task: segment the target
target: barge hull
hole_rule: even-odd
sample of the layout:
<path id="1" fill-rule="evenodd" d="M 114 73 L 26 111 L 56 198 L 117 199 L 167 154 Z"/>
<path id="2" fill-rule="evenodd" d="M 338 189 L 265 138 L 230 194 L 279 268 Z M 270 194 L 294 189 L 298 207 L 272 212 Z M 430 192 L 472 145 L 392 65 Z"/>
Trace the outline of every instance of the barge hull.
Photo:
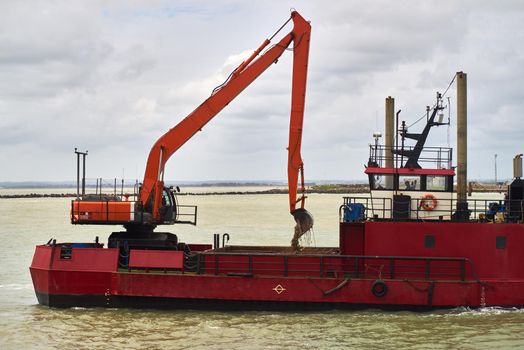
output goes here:
<path id="1" fill-rule="evenodd" d="M 67 272 L 72 281 L 76 281 L 73 286 L 69 281 L 64 285 L 63 272 L 31 269 L 37 297 L 40 304 L 56 307 L 113 307 L 207 309 L 285 310 L 316 309 L 356 309 L 370 307 L 392 309 L 429 309 L 434 308 L 499 306 L 508 307 L 524 305 L 524 281 L 469 281 L 459 282 L 403 280 L 381 280 L 387 287 L 387 293 L 383 296 L 374 295 L 372 290 L 375 279 L 332 279 L 208 276 L 135 273 L 107 272 L 103 279 L 109 283 L 100 290 L 89 294 L 77 293 L 101 282 L 99 276 L 83 272 Z M 47 285 L 53 287 L 46 290 L 45 285 L 39 286 L 37 281 L 44 281 L 46 277 L 41 276 L 47 276 Z"/>
<path id="2" fill-rule="evenodd" d="M 229 300 L 203 299 L 167 298 L 151 297 L 129 296 L 117 296 L 113 297 L 111 303 L 108 305 L 104 296 L 82 295 L 49 295 L 36 292 L 40 304 L 55 308 L 62 308 L 83 307 L 90 308 L 94 307 L 146 309 L 169 310 L 205 310 L 228 311 L 314 311 L 341 310 L 353 310 L 376 309 L 396 311 L 399 310 L 426 311 L 436 309 L 448 309 L 456 306 L 435 306 L 407 305 L 401 304 L 397 305 L 379 304 L 357 304 L 337 302 L 328 303 L 316 302 L 263 301 Z"/>
<path id="3" fill-rule="evenodd" d="M 119 250 L 86 244 L 75 245 L 66 243 L 37 246 L 30 271 L 39 303 L 54 307 L 86 306 L 113 307 L 215 309 L 332 309 L 365 307 L 411 309 L 496 306 L 509 307 L 524 305 L 523 257 L 519 248 L 524 242 L 524 226 L 518 224 L 436 223 L 369 222 L 361 224 L 341 224 L 341 246 L 337 248 L 312 248 L 296 255 L 273 247 L 248 247 L 231 246 L 214 250 L 204 245 L 191 245 L 191 251 L 196 260 L 186 261 L 187 256 L 181 251 L 153 250 L 131 250 L 129 262 L 123 268 Z M 435 235 L 434 247 L 424 247 L 428 234 Z M 377 285 L 388 288 L 385 293 L 372 289 Z M 499 245 L 500 236 L 504 238 L 504 247 Z M 457 237 L 463 244 L 456 244 Z"/>

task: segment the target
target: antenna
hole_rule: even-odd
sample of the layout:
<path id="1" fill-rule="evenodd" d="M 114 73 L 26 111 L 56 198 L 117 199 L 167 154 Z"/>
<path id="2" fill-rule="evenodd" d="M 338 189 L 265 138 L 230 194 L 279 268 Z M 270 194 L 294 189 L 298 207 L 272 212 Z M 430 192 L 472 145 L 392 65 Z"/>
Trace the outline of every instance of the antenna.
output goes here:
<path id="1" fill-rule="evenodd" d="M 450 131 L 451 125 L 450 121 L 451 113 L 450 102 L 450 98 L 449 96 L 447 97 L 448 103 L 447 107 L 448 109 L 448 117 L 447 134 L 447 147 L 450 148 Z"/>
<path id="2" fill-rule="evenodd" d="M 375 142 L 375 153 L 374 155 L 375 161 L 378 165 L 378 144 L 379 138 L 383 137 L 382 136 L 381 132 L 377 131 L 376 130 L 373 134 L 373 135 Z"/>

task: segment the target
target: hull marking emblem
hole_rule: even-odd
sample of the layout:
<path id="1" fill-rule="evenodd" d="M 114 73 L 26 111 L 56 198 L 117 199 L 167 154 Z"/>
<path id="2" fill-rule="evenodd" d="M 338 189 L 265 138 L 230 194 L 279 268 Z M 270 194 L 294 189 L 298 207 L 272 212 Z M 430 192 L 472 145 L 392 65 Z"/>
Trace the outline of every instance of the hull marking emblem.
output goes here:
<path id="1" fill-rule="evenodd" d="M 283 292 L 287 290 L 282 286 L 279 283 L 277 286 L 272 289 L 276 292 L 276 293 L 280 295 Z"/>

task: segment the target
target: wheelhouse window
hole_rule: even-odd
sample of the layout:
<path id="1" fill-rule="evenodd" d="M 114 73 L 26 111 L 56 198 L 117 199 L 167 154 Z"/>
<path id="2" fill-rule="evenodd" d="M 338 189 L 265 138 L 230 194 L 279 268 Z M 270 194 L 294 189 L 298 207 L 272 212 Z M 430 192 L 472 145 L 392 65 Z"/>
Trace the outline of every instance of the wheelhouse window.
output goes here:
<path id="1" fill-rule="evenodd" d="M 427 175 L 426 187 L 427 191 L 446 191 L 448 187 L 447 182 L 448 178 L 445 176 L 431 175 Z"/>
<path id="2" fill-rule="evenodd" d="M 371 186 L 373 190 L 393 190 L 394 188 L 394 179 L 393 175 L 376 174 L 372 176 L 372 186 Z"/>
<path id="3" fill-rule="evenodd" d="M 421 188 L 421 183 L 420 176 L 406 175 L 400 175 L 399 178 L 399 190 L 413 191 L 420 190 Z"/>

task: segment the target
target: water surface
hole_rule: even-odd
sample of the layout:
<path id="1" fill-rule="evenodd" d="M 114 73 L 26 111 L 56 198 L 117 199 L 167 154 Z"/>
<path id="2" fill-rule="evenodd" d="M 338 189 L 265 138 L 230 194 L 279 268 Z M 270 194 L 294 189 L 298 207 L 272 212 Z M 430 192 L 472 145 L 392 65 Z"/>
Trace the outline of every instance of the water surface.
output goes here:
<path id="1" fill-rule="evenodd" d="M 168 311 L 117 309 L 50 309 L 37 304 L 28 270 L 36 244 L 46 243 L 51 237 L 61 241 L 93 241 L 97 234 L 104 243 L 112 230 L 121 230 L 116 226 L 72 226 L 69 222 L 70 200 L 65 198 L 24 198 L 20 199 L 0 199 L 0 325 L 0 349 L 90 349 L 94 348 L 159 349 L 367 349 L 385 348 L 424 349 L 524 349 L 524 310 L 488 308 L 478 310 L 460 309 L 425 312 L 386 312 L 378 310 L 289 313 L 265 312 Z M 199 206 L 199 226 L 167 226 L 162 229 L 176 233 L 183 242 L 212 243 L 214 233 L 230 233 L 232 244 L 289 245 L 293 232 L 293 219 L 288 212 L 287 195 L 224 195 L 220 196 L 180 196 L 181 204 L 195 204 Z M 338 243 L 338 208 L 342 202 L 341 195 L 313 194 L 308 198 L 307 207 L 315 217 L 314 235 L 310 239 L 311 245 L 335 247 Z"/>

